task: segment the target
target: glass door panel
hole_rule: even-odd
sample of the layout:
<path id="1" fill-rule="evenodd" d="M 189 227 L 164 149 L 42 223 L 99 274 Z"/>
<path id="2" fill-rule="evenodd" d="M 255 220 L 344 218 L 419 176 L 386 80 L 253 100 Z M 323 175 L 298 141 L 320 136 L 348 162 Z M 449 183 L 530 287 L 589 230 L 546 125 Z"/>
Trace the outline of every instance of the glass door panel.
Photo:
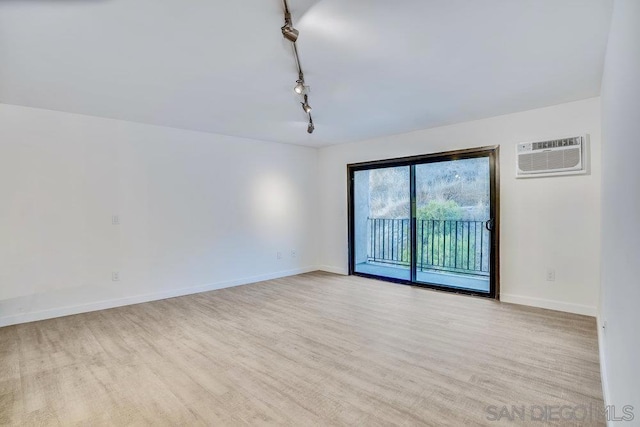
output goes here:
<path id="1" fill-rule="evenodd" d="M 416 235 L 416 282 L 445 287 L 483 293 L 490 293 L 491 261 L 491 229 L 490 161 L 489 157 L 472 158 L 434 162 L 415 165 Z"/>
<path id="2" fill-rule="evenodd" d="M 403 280 L 411 280 L 411 229 L 410 166 L 400 166 L 399 167 L 379 168 L 355 171 L 353 175 L 352 213 L 353 217 L 353 233 L 352 237 L 354 272 L 363 274 Z"/>

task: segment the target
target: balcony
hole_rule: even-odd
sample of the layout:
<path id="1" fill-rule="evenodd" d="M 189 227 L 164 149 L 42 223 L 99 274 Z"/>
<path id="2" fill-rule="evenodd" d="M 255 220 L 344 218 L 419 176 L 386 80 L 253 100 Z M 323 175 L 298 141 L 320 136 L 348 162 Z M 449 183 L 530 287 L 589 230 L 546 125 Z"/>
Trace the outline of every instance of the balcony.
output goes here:
<path id="1" fill-rule="evenodd" d="M 418 282 L 481 292 L 489 292 L 490 276 L 490 233 L 485 227 L 485 221 L 467 220 L 426 220 L 418 219 L 416 223 L 416 278 Z M 406 280 L 410 279 L 411 253 L 411 223 L 409 219 L 367 218 L 367 247 L 366 260 L 358 260 L 356 272 Z"/>

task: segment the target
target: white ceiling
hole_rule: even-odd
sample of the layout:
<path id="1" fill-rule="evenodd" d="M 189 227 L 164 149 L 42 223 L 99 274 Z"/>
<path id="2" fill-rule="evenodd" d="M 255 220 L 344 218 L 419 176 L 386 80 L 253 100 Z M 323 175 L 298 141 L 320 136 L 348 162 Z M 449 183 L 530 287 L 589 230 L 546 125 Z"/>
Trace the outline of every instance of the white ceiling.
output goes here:
<path id="1" fill-rule="evenodd" d="M 603 0 L 290 0 L 295 25 L 300 31 L 298 46 L 310 93 L 316 131 L 311 137 L 306 132 L 306 118 L 292 89 L 297 78 L 290 44 L 281 37 L 282 7 L 280 0 L 1 0 L 0 5 L 0 102 L 258 139 L 319 146 L 381 136 L 530 109 L 599 95 L 612 1 Z"/>

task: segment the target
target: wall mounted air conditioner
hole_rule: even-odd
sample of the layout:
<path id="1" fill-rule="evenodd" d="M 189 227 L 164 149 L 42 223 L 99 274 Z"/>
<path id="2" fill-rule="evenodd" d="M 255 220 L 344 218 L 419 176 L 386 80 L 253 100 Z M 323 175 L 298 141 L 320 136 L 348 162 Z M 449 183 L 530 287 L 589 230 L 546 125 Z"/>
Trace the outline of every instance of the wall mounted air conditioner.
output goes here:
<path id="1" fill-rule="evenodd" d="M 586 174 L 588 170 L 588 135 L 579 136 L 534 142 L 519 143 L 517 147 L 516 166 L 516 178 L 526 178 L 582 174 Z"/>

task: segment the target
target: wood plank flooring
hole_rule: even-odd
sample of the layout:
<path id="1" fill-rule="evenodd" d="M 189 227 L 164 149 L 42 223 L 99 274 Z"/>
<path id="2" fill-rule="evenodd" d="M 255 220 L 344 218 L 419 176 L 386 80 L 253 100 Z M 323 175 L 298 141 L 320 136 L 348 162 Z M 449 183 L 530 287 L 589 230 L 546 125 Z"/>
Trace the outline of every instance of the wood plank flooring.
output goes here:
<path id="1" fill-rule="evenodd" d="M 506 414 L 497 423 L 486 407 L 526 406 L 525 424 L 544 425 L 531 420 L 531 406 L 586 405 L 601 411 L 602 400 L 595 319 L 587 317 L 514 305 L 360 278 L 319 272 L 172 299 L 2 328 L 0 332 L 0 425 L 274 425 L 506 425 Z M 589 417 L 575 425 L 603 425 Z"/>

